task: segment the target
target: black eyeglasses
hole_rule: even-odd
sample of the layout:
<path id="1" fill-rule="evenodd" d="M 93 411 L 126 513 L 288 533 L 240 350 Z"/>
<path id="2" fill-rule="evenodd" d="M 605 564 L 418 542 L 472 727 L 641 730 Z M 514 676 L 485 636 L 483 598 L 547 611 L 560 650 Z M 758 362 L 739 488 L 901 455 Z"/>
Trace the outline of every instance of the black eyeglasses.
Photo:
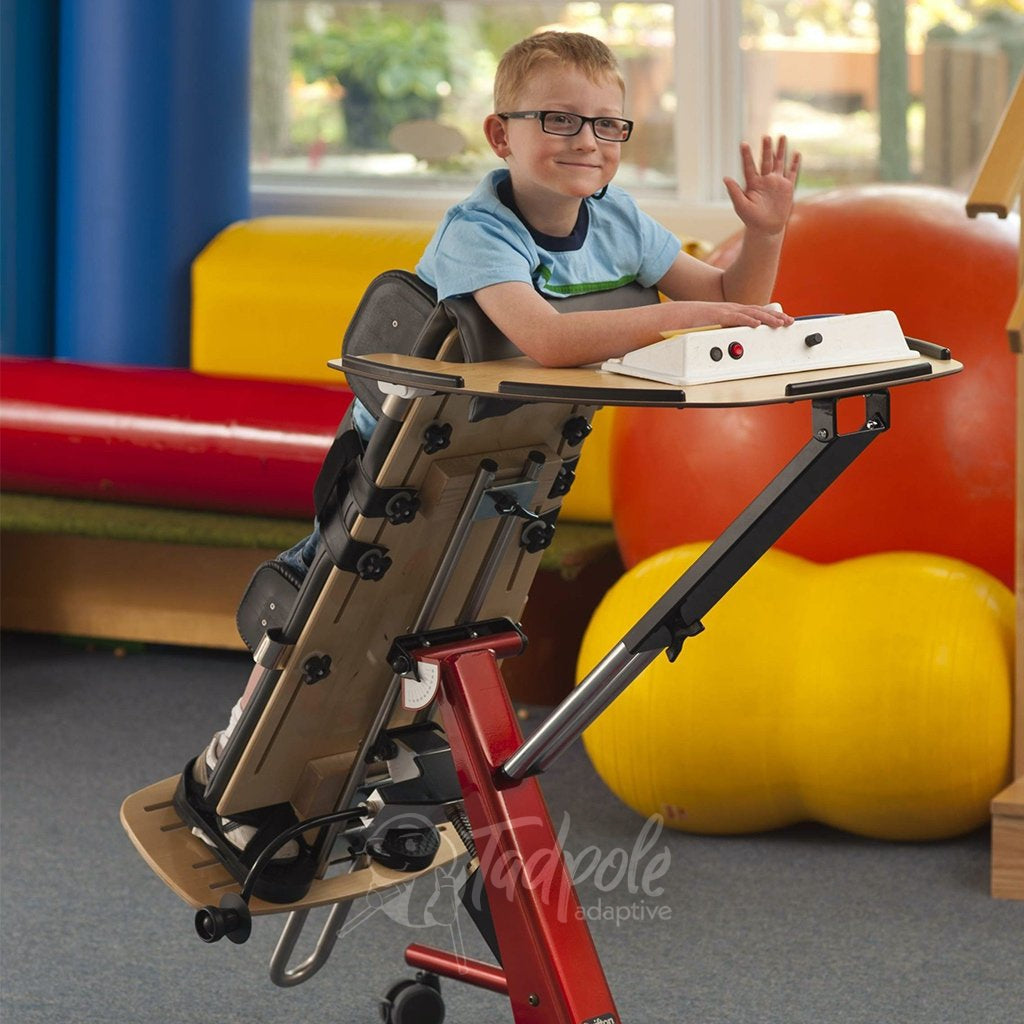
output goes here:
<path id="1" fill-rule="evenodd" d="M 621 142 L 627 141 L 631 134 L 634 122 L 627 119 L 612 117 L 590 117 L 562 111 L 546 110 L 523 111 L 499 113 L 497 116 L 503 119 L 534 119 L 539 121 L 542 129 L 545 133 L 562 136 L 574 136 L 579 134 L 585 124 L 590 123 L 596 138 L 604 141 Z"/>

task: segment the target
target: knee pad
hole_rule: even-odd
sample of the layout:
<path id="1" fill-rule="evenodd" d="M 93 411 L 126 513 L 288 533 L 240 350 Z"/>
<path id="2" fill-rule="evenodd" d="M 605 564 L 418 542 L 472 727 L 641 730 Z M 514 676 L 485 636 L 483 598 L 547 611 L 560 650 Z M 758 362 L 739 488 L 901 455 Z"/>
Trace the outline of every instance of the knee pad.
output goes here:
<path id="1" fill-rule="evenodd" d="M 254 573 L 239 605 L 236 615 L 236 624 L 241 638 L 251 652 L 255 651 L 269 629 L 284 626 L 291 614 L 303 577 L 296 569 L 284 562 L 277 560 L 270 560 L 261 564 Z"/>

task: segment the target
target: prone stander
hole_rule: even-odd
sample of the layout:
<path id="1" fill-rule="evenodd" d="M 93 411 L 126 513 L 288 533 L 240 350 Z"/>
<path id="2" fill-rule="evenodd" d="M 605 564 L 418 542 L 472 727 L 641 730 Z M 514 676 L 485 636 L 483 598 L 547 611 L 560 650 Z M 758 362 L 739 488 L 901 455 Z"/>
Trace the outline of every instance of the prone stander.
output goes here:
<path id="1" fill-rule="evenodd" d="M 129 796 L 120 817 L 140 853 L 161 879 L 194 909 L 200 938 L 244 942 L 259 914 L 289 914 L 270 967 L 272 980 L 285 987 L 305 981 L 325 963 L 355 898 L 395 889 L 428 872 L 458 873 L 463 904 L 493 953 L 493 964 L 423 945 L 409 945 L 404 958 L 419 974 L 396 984 L 382 999 L 382 1017 L 392 1024 L 427 1024 L 444 1019 L 439 977 L 454 979 L 505 995 L 519 1024 L 620 1020 L 536 779 L 661 652 L 674 659 L 710 608 L 889 424 L 889 387 L 938 378 L 962 369 L 946 350 L 910 339 L 907 360 L 708 383 L 685 388 L 592 368 L 548 370 L 517 354 L 467 299 L 437 304 L 431 291 L 409 273 L 391 272 L 373 282 L 350 327 L 338 366 L 379 422 L 366 448 L 344 420 L 314 490 L 323 544 L 303 580 L 272 562 L 258 570 L 239 611 L 239 629 L 263 672 L 209 784 L 198 786 L 189 769 Z M 527 641 L 518 623 L 544 548 L 550 543 L 595 411 L 604 404 L 667 407 L 752 405 L 806 400 L 810 410 L 809 439 L 765 489 L 524 742 L 500 673 L 500 661 L 521 653 Z M 311 907 L 332 907 L 313 954 L 296 966 L 289 963 Z M 219 817 L 259 823 L 262 835 L 241 854 L 222 839 Z M 841 434 L 836 405 L 846 397 L 864 403 L 863 426 Z M 655 301 L 653 292 L 635 289 L 601 296 L 607 306 Z M 274 854 L 294 839 L 300 855 L 280 862 Z M 544 879 L 530 877 L 541 862 Z"/>

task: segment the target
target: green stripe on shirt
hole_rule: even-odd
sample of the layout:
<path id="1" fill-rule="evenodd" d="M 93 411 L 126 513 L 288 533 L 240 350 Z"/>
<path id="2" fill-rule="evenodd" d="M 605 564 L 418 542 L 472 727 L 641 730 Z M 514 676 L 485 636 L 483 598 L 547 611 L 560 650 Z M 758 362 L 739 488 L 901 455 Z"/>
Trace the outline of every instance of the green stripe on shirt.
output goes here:
<path id="1" fill-rule="evenodd" d="M 610 290 L 630 284 L 636 281 L 636 275 L 626 275 L 614 281 L 558 285 L 550 285 L 551 269 L 542 264 L 536 272 L 543 278 L 546 291 L 556 294 L 567 295 L 585 294 Z"/>

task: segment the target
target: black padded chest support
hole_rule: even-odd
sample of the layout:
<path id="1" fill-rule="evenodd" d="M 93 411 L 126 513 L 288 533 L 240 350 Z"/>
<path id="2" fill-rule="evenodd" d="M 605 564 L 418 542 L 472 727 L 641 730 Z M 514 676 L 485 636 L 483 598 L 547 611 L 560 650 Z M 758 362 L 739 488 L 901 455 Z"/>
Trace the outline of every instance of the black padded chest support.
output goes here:
<path id="1" fill-rule="evenodd" d="M 447 299 L 437 304 L 435 291 L 411 272 L 396 270 L 381 274 L 371 282 L 352 319 L 343 342 L 343 354 L 355 356 L 386 352 L 434 358 L 453 327 L 457 328 L 460 348 L 448 357 L 451 361 L 478 362 L 521 356 L 521 352 L 485 315 L 471 296 Z M 613 289 L 548 300 L 559 312 L 632 308 L 659 302 L 657 289 L 634 283 Z M 372 380 L 352 377 L 348 382 L 352 390 L 375 418 L 380 418 L 383 395 Z M 490 398 L 474 399 L 470 420 L 474 421 L 505 414 L 522 403 Z"/>

